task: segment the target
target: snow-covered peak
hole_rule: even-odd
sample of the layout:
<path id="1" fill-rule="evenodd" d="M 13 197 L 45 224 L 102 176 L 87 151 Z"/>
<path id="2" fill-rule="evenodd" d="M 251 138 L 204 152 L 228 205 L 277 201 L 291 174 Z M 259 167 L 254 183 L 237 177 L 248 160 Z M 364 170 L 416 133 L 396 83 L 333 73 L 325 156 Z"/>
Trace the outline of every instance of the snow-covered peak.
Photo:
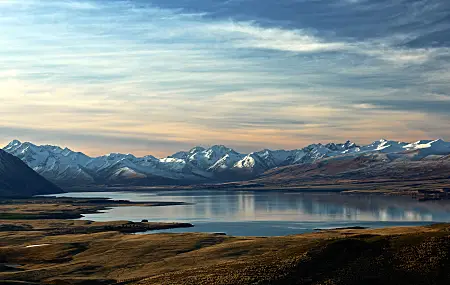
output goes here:
<path id="1" fill-rule="evenodd" d="M 399 152 L 404 151 L 404 145 L 405 147 L 408 143 L 396 141 L 391 141 L 383 139 L 379 139 L 381 140 L 376 141 L 371 144 L 364 146 L 360 147 L 360 151 L 363 152 L 372 152 L 376 151 L 380 152 L 387 153 Z"/>
<path id="2" fill-rule="evenodd" d="M 198 152 L 201 152 L 205 150 L 206 149 L 200 146 L 197 146 L 195 147 L 190 150 L 189 151 L 190 154 L 194 154 Z"/>
<path id="3" fill-rule="evenodd" d="M 204 149 L 200 151 L 195 152 L 191 154 L 190 153 L 185 157 L 181 156 L 180 158 L 185 159 L 188 163 L 201 170 L 207 170 L 216 164 L 221 159 L 228 154 L 233 157 L 240 154 L 232 149 L 227 147 L 223 145 L 214 145 L 207 149 Z M 198 147 L 197 150 L 201 150 Z"/>
<path id="4" fill-rule="evenodd" d="M 187 159 L 191 156 L 197 153 L 205 151 L 205 148 L 198 146 L 197 146 L 187 151 L 180 151 L 173 154 L 167 157 L 177 158 L 178 159 L 182 159 L 186 160 Z"/>
<path id="5" fill-rule="evenodd" d="M 332 151 L 346 151 L 353 148 L 357 147 L 358 146 L 354 143 L 348 140 L 344 143 L 339 143 L 337 144 L 333 143 L 329 143 L 325 145 L 325 147 Z"/>
<path id="6" fill-rule="evenodd" d="M 36 147 L 34 144 L 27 142 L 22 143 L 18 141 L 13 141 L 5 147 L 4 150 L 8 152 L 22 152 L 28 149 L 32 149 Z"/>
<path id="7" fill-rule="evenodd" d="M 10 153 L 17 154 L 22 153 L 20 154 L 31 153 L 41 153 L 56 154 L 60 154 L 64 156 L 68 156 L 74 154 L 85 155 L 81 153 L 76 153 L 68 148 L 66 146 L 64 149 L 58 146 L 52 145 L 42 145 L 38 146 L 30 142 L 21 142 L 17 140 L 14 140 L 8 144 L 4 149 L 6 151 Z"/>
<path id="8" fill-rule="evenodd" d="M 169 156 L 168 157 L 180 159 L 187 159 L 189 156 L 189 152 L 183 151 L 179 151 L 181 152 L 177 152 Z"/>
<path id="9" fill-rule="evenodd" d="M 269 169 L 270 168 L 265 162 L 258 154 L 254 153 L 250 153 L 242 159 L 235 163 L 236 164 L 232 167 L 234 168 L 241 169 L 246 169 L 246 171 L 256 172 L 256 173 L 264 171 Z"/>
<path id="10" fill-rule="evenodd" d="M 406 150 L 410 151 L 415 150 L 419 151 L 422 155 L 427 155 L 432 154 L 436 155 L 449 154 L 450 152 L 450 142 L 446 142 L 441 139 L 436 139 L 438 140 L 420 140 L 414 143 L 409 144 L 404 147 Z"/>
<path id="11" fill-rule="evenodd" d="M 102 157 L 105 157 L 109 159 L 130 158 L 137 158 L 134 155 L 130 154 L 113 153 L 110 153 Z"/>
<path id="12" fill-rule="evenodd" d="M 202 151 L 202 153 L 204 153 L 207 158 L 212 159 L 213 159 L 219 156 L 222 157 L 227 154 L 230 153 L 238 153 L 232 149 L 227 147 L 223 145 L 215 145 L 213 146 L 212 146 L 206 150 Z"/>
<path id="13" fill-rule="evenodd" d="M 290 164 L 292 161 L 295 155 L 295 151 L 278 150 L 274 150 L 274 151 L 267 149 L 262 150 L 256 153 L 260 158 L 264 159 L 265 163 L 269 166 L 271 167 L 275 167 Z"/>
<path id="14" fill-rule="evenodd" d="M 167 158 L 160 159 L 159 161 L 165 163 L 177 162 L 178 163 L 184 163 L 184 160 L 171 157 L 167 157 Z"/>
<path id="15" fill-rule="evenodd" d="M 429 143 L 434 142 L 431 140 L 420 140 L 413 143 L 407 144 L 404 148 L 409 150 L 414 149 L 428 148 L 432 145 Z"/>
<path id="16" fill-rule="evenodd" d="M 344 142 L 344 146 L 347 148 L 350 148 L 358 146 L 356 145 L 357 144 L 349 140 L 347 140 L 345 144 Z"/>
<path id="17" fill-rule="evenodd" d="M 188 151 L 182 151 L 168 157 L 159 159 L 151 155 L 140 157 L 129 154 L 113 153 L 97 157 L 91 157 L 79 152 L 75 152 L 68 148 L 50 145 L 36 145 L 29 142 L 22 142 L 15 140 L 9 143 L 4 150 L 18 157 L 36 171 L 54 182 L 72 180 L 92 183 L 100 181 L 104 182 L 105 177 L 112 177 L 116 174 L 129 177 L 162 177 L 172 179 L 197 179 L 201 177 L 205 178 L 230 177 L 242 170 L 246 174 L 256 175 L 272 168 L 296 164 L 314 163 L 321 160 L 342 156 L 378 155 L 401 158 L 407 160 L 428 158 L 450 154 L 450 142 L 446 142 L 441 139 L 433 140 L 421 140 L 410 143 L 380 139 L 370 144 L 361 146 L 349 141 L 342 143 L 312 144 L 301 149 L 289 150 L 274 150 L 266 149 L 248 154 L 242 154 L 223 145 L 214 145 L 206 149 L 202 147 L 195 147 Z"/>
<path id="18" fill-rule="evenodd" d="M 404 147 L 407 149 L 415 149 L 434 148 L 443 148 L 441 147 L 448 148 L 446 147 L 450 146 L 450 143 L 446 142 L 441 139 L 436 139 L 438 140 L 420 140 L 416 142 L 409 144 Z"/>
<path id="19" fill-rule="evenodd" d="M 208 171 L 214 172 L 227 170 L 228 169 L 232 168 L 234 164 L 244 157 L 245 155 L 240 154 L 236 152 L 230 152 L 226 154 L 220 159 L 210 167 L 209 166 Z"/>
<path id="20" fill-rule="evenodd" d="M 11 149 L 21 145 L 23 143 L 21 142 L 20 141 L 15 139 L 16 140 L 11 141 L 5 148 L 6 149 Z"/>
<path id="21" fill-rule="evenodd" d="M 144 160 L 149 161 L 156 161 L 160 160 L 152 155 L 147 155 L 143 157 Z"/>

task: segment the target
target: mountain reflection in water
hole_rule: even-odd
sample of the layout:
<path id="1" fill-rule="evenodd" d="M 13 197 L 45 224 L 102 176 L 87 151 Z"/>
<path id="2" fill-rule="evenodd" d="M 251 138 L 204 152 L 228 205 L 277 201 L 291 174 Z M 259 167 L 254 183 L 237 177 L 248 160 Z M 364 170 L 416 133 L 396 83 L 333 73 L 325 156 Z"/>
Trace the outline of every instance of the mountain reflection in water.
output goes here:
<path id="1" fill-rule="evenodd" d="M 114 199 L 123 199 L 133 201 L 167 201 L 186 202 L 191 204 L 184 205 L 161 207 L 119 207 L 110 209 L 101 213 L 85 215 L 84 219 L 99 221 L 122 220 L 138 221 L 145 219 L 152 221 L 172 221 L 191 222 L 195 224 L 195 228 L 170 230 L 176 232 L 196 231 L 211 232 L 226 232 L 233 235 L 280 235 L 300 233 L 311 231 L 317 228 L 324 228 L 352 226 L 362 226 L 379 227 L 401 225 L 414 225 L 429 224 L 433 222 L 447 222 L 450 218 L 450 204 L 448 200 L 420 202 L 408 197 L 392 197 L 369 195 L 342 195 L 338 193 L 311 193 L 272 191 L 257 192 L 243 191 L 216 191 L 210 190 L 194 191 L 125 192 L 101 192 L 67 193 L 59 195 L 69 197 L 104 197 Z"/>

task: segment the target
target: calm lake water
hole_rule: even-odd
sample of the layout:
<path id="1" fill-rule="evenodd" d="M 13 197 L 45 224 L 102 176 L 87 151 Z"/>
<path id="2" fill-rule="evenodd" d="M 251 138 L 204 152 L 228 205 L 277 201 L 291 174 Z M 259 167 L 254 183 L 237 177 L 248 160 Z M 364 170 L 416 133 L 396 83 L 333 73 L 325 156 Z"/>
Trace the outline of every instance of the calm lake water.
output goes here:
<path id="1" fill-rule="evenodd" d="M 206 190 L 196 191 L 185 191 L 125 192 L 75 192 L 56 195 L 62 197 L 100 197 L 133 201 L 161 201 L 186 202 L 191 204 L 185 205 L 154 207 L 116 207 L 97 214 L 86 214 L 83 219 L 98 221 L 124 220 L 139 221 L 146 219 L 150 221 L 173 222 L 190 222 L 196 226 L 192 228 L 167 230 L 163 232 L 224 232 L 230 235 L 239 236 L 277 236 L 310 232 L 318 228 L 330 228 L 354 226 L 379 227 L 430 224 L 436 222 L 450 222 L 450 201 L 432 201 L 420 202 L 408 197 L 391 197 L 360 195 L 349 196 L 336 193 L 329 193 L 271 192 L 262 192 L 210 191 Z"/>

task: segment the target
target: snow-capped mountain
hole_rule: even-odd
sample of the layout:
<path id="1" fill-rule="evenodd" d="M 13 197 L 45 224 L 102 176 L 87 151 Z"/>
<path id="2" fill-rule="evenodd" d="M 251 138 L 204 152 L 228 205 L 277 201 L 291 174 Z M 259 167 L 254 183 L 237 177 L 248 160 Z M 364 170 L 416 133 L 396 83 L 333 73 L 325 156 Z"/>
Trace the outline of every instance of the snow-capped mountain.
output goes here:
<path id="1" fill-rule="evenodd" d="M 100 184 L 133 179 L 153 178 L 158 177 L 157 181 L 169 182 L 173 180 L 186 179 L 190 179 L 195 180 L 197 177 L 184 160 L 173 158 L 158 159 L 150 155 L 144 157 L 138 158 L 130 154 L 124 154 L 114 153 L 103 156 L 93 158 L 67 148 L 63 149 L 59 147 L 47 145 L 38 146 L 28 142 L 22 143 L 16 140 L 6 146 L 4 150 L 18 157 L 36 171 L 48 179 L 54 182 L 62 185 L 69 184 Z"/>
<path id="2" fill-rule="evenodd" d="M 228 161 L 232 160 L 241 156 L 241 155 L 232 149 L 227 147 L 223 145 L 215 145 L 207 149 L 200 147 L 196 147 L 192 149 L 188 152 L 178 152 L 170 157 L 181 159 L 197 168 L 204 170 L 207 170 L 215 165 L 218 161 L 223 159 L 226 155 L 230 159 L 224 159 Z"/>
<path id="3" fill-rule="evenodd" d="M 268 170 L 284 166 L 314 163 L 318 161 L 342 157 L 355 157 L 376 154 L 377 159 L 389 161 L 396 160 L 411 160 L 431 159 L 450 154 L 450 143 L 442 140 L 422 140 L 411 143 L 392 141 L 382 139 L 367 145 L 359 146 L 350 141 L 340 144 L 333 143 L 323 144 L 312 144 L 301 149 L 289 150 L 272 150 L 266 149 L 248 154 L 244 154 L 222 145 L 215 145 L 209 148 L 195 147 L 188 151 L 181 151 L 165 158 L 159 158 L 149 155 L 142 157 L 136 157 L 131 154 L 113 153 L 98 157 L 90 157 L 85 154 L 56 146 L 46 145 L 38 146 L 28 142 L 13 141 L 4 148 L 5 151 L 15 155 L 44 177 L 58 184 L 63 185 L 126 183 L 135 183 L 147 185 L 212 182 L 216 181 L 245 179 L 257 176 Z"/>
<path id="4" fill-rule="evenodd" d="M 82 153 L 70 151 L 70 149 L 47 145 L 37 146 L 29 142 L 21 143 L 20 141 L 14 140 L 4 148 L 4 150 L 16 156 L 37 172 L 46 178 L 54 182 L 63 181 L 73 181 L 77 183 L 88 184 L 95 182 L 94 178 L 83 167 L 92 159 Z"/>
<path id="5" fill-rule="evenodd" d="M 242 159 L 237 162 L 233 167 L 232 169 L 236 171 L 238 169 L 245 172 L 244 173 L 252 174 L 256 174 L 261 173 L 271 168 L 262 157 L 255 153 L 250 153 Z"/>
<path id="6" fill-rule="evenodd" d="M 230 152 L 230 153 L 225 154 L 222 158 L 216 161 L 212 166 L 208 168 L 208 171 L 213 172 L 220 172 L 228 170 L 234 167 L 236 163 L 237 163 L 245 157 L 245 155 L 234 152 Z"/>

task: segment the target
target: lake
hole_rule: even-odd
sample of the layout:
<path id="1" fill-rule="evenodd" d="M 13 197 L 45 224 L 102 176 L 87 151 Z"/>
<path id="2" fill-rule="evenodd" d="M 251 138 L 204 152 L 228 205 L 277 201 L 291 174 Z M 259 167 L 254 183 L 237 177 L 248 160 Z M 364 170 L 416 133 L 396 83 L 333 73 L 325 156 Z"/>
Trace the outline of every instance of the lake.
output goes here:
<path id="1" fill-rule="evenodd" d="M 107 198 L 134 201 L 159 201 L 186 202 L 191 204 L 185 205 L 154 207 L 115 207 L 96 214 L 87 214 L 81 219 L 97 221 L 106 221 L 121 220 L 140 221 L 144 219 L 161 222 L 190 222 L 196 226 L 192 228 L 166 230 L 162 232 L 221 232 L 236 236 L 277 236 L 310 232 L 316 229 L 356 226 L 377 227 L 421 225 L 450 221 L 450 201 L 430 201 L 420 202 L 409 197 L 391 197 L 371 195 L 344 195 L 337 193 L 316 193 L 269 191 L 232 191 L 206 190 L 196 191 L 192 190 L 178 191 L 169 191 L 135 192 L 77 192 L 67 193 L 51 196 L 68 197 L 84 197 Z"/>

